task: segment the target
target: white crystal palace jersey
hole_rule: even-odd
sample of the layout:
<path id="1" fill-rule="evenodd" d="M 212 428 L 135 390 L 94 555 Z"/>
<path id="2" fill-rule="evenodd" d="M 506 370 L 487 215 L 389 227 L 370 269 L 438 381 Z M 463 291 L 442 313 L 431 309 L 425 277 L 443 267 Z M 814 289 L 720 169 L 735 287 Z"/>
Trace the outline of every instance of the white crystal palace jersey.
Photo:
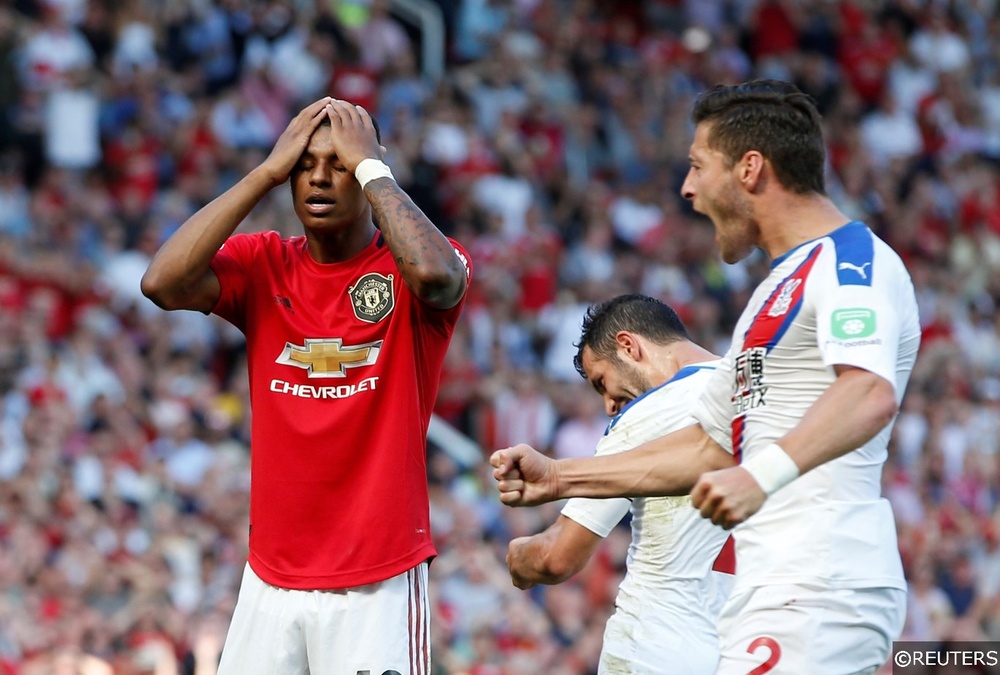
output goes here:
<path id="1" fill-rule="evenodd" d="M 770 274 L 757 288 L 734 331 L 733 344 L 713 376 L 694 414 L 709 434 L 741 460 L 788 433 L 835 379 L 834 365 L 847 365 L 871 371 L 890 382 L 901 401 L 921 340 L 913 284 L 900 258 L 863 223 L 852 222 L 821 238 L 802 244 L 774 261 Z M 891 507 L 881 496 L 881 472 L 891 428 L 890 424 L 863 446 L 809 472 L 770 496 L 760 511 L 735 530 L 738 574 L 736 589 L 778 583 L 811 583 L 835 588 L 892 587 L 905 589 Z"/>
<path id="2" fill-rule="evenodd" d="M 660 621 L 704 625 L 715 650 L 715 624 L 722 605 L 728 593 L 733 571 L 731 553 L 720 558 L 720 554 L 729 537 L 729 533 L 701 517 L 688 496 L 628 499 L 597 499 L 575 498 L 568 501 L 561 513 L 602 537 L 606 536 L 631 508 L 632 539 L 627 556 L 627 571 L 617 598 L 617 615 L 640 618 L 650 609 L 661 615 Z M 596 449 L 596 455 L 615 454 L 696 423 L 692 412 L 718 361 L 684 367 L 671 380 L 633 400 L 612 421 Z M 723 580 L 712 572 L 713 566 L 719 571 L 728 573 Z"/>

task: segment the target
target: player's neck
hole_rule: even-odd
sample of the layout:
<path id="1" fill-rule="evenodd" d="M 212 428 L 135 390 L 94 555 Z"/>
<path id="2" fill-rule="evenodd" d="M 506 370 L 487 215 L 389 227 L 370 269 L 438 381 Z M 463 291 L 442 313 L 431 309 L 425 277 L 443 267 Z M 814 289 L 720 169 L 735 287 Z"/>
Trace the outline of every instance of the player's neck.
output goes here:
<path id="1" fill-rule="evenodd" d="M 656 385 L 662 384 L 672 379 L 681 370 L 685 367 L 718 359 L 719 357 L 691 341 L 680 341 L 658 347 L 654 357 L 658 375 Z"/>
<path id="2" fill-rule="evenodd" d="M 353 224 L 342 228 L 326 230 L 309 229 L 305 232 L 310 255 L 317 263 L 324 264 L 341 262 L 351 259 L 363 250 L 371 241 L 375 233 L 375 226 L 370 221 L 366 224 Z"/>
<path id="3" fill-rule="evenodd" d="M 827 196 L 818 194 L 802 195 L 781 191 L 776 194 L 765 204 L 759 204 L 757 220 L 760 233 L 760 245 L 773 261 L 801 244 L 821 237 L 850 222 L 850 218 L 840 211 Z"/>

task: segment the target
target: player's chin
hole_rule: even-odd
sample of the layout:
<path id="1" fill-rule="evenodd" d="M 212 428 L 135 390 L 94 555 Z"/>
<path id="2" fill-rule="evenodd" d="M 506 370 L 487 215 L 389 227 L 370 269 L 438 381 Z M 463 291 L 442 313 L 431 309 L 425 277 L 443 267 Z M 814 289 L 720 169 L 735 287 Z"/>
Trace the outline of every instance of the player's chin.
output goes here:
<path id="1" fill-rule="evenodd" d="M 751 242 L 735 241 L 731 238 L 719 237 L 718 233 L 716 238 L 721 257 L 726 264 L 735 264 L 750 255 L 754 248 Z"/>
<path id="2" fill-rule="evenodd" d="M 324 214 L 300 213 L 299 216 L 301 221 L 305 227 L 314 230 L 332 230 L 341 229 L 350 224 L 350 220 L 334 210 Z"/>

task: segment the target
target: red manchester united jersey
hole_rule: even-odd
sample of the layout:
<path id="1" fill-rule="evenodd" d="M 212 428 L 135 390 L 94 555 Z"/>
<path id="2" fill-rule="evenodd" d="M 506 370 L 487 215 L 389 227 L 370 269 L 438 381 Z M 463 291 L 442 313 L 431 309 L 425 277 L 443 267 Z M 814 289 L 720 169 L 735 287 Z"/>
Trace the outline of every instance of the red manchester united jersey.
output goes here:
<path id="1" fill-rule="evenodd" d="M 430 536 L 426 464 L 426 432 L 437 392 L 440 370 L 462 304 L 444 311 L 423 304 L 408 290 L 380 233 L 360 254 L 345 262 L 319 265 L 307 252 L 305 236 L 282 240 L 276 232 L 231 236 L 211 264 L 221 283 L 221 296 L 213 311 L 240 328 L 247 339 L 252 421 L 249 563 L 261 579 L 275 586 L 298 589 L 346 588 L 388 579 L 436 554 Z M 468 266 L 466 252 L 453 242 L 460 258 Z"/>

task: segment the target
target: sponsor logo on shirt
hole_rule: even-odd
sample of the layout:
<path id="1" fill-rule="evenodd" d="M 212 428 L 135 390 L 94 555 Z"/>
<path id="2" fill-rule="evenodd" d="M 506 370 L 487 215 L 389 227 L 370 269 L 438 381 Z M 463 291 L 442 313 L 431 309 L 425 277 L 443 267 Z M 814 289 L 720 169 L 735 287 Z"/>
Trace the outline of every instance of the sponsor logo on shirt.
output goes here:
<path id="1" fill-rule="evenodd" d="M 768 388 L 764 380 L 764 361 L 767 351 L 766 347 L 754 347 L 746 350 L 737 355 L 734 363 L 735 385 L 735 391 L 732 399 L 735 416 L 741 416 L 751 409 L 766 405 L 766 396 Z"/>
<path id="2" fill-rule="evenodd" d="M 393 275 L 384 276 L 377 273 L 368 273 L 359 278 L 357 282 L 348 289 L 352 302 L 352 308 L 357 318 L 365 322 L 376 323 L 385 318 L 394 308 Z"/>
<path id="3" fill-rule="evenodd" d="M 777 297 L 768 312 L 768 317 L 777 317 L 782 316 L 788 312 L 792 304 L 794 291 L 802 284 L 802 278 L 792 278 L 786 281 Z"/>
<path id="4" fill-rule="evenodd" d="M 871 336 L 876 331 L 876 315 L 873 310 L 865 308 L 851 308 L 834 311 L 831 318 L 831 335 L 841 340 L 855 340 Z"/>
<path id="5" fill-rule="evenodd" d="M 307 338 L 302 346 L 287 343 L 275 363 L 306 369 L 309 378 L 342 378 L 347 376 L 347 369 L 373 365 L 377 361 L 383 340 L 357 345 L 344 345 L 342 338 L 314 339 Z"/>
<path id="6" fill-rule="evenodd" d="M 338 399 L 347 398 L 362 392 L 375 390 L 379 377 L 368 377 L 355 384 L 348 384 L 336 386 L 318 386 L 292 383 L 276 378 L 271 381 L 270 388 L 271 392 L 309 399 Z"/>

